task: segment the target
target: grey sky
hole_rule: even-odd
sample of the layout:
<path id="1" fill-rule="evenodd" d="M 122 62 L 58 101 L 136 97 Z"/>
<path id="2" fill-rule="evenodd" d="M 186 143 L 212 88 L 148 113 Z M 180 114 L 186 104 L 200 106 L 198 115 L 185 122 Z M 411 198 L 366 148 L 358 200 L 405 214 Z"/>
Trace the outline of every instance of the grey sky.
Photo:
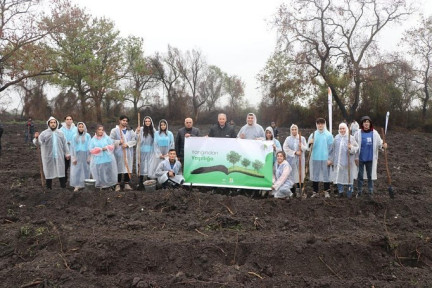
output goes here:
<path id="1" fill-rule="evenodd" d="M 123 36 L 133 35 L 143 37 L 145 44 L 145 54 L 150 55 L 156 52 L 166 52 L 168 44 L 184 51 L 194 49 L 200 50 L 206 58 L 208 64 L 215 65 L 221 68 L 225 73 L 239 75 L 246 84 L 246 97 L 253 105 L 261 99 L 256 78 L 257 73 L 263 68 L 275 45 L 276 33 L 267 23 L 283 1 L 279 0 L 220 0 L 216 1 L 198 0 L 165 0 L 153 1 L 125 0 L 121 1 L 99 0 L 72 0 L 81 7 L 88 7 L 87 12 L 95 16 L 105 16 L 115 21 Z"/>

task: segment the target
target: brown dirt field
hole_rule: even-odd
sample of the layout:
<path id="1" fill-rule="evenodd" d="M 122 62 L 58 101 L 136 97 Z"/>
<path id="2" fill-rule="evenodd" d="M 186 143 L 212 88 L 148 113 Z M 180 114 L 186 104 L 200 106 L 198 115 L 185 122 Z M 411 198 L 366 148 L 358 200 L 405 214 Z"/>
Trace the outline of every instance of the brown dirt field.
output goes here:
<path id="1" fill-rule="evenodd" d="M 431 197 L 432 167 L 432 134 L 389 132 L 387 139 L 389 146 L 389 163 L 396 198 L 389 200 L 385 178 L 384 156 L 380 155 L 379 178 L 376 184 L 376 195 L 372 200 L 325 198 L 287 201 L 270 198 L 256 198 L 245 195 L 229 196 L 219 190 L 199 189 L 158 190 L 152 194 L 141 191 L 122 192 L 106 191 L 87 191 L 73 192 L 71 188 L 60 190 L 58 180 L 53 181 L 54 190 L 46 191 L 41 187 L 36 147 L 24 144 L 23 136 L 16 133 L 22 126 L 6 124 L 2 141 L 3 153 L 0 157 L 0 287 L 432 287 L 432 201 Z M 281 141 L 287 134 L 287 129 L 281 129 Z"/>

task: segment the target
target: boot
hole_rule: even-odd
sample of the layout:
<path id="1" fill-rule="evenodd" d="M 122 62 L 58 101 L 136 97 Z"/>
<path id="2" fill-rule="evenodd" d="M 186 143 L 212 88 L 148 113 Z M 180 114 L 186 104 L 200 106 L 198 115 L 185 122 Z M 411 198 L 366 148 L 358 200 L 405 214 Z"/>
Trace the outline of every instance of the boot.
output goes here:
<path id="1" fill-rule="evenodd" d="M 129 191 L 133 190 L 129 183 L 125 183 L 124 189 L 125 191 Z"/>
<path id="2" fill-rule="evenodd" d="M 119 184 L 118 183 L 115 187 L 115 192 L 120 192 L 121 189 Z"/>

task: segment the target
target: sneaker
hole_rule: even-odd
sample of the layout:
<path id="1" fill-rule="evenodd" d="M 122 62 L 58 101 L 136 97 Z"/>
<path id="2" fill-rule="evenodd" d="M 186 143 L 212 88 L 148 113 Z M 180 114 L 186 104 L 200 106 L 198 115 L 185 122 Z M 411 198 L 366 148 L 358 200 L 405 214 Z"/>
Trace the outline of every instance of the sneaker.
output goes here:
<path id="1" fill-rule="evenodd" d="M 318 196 L 318 193 L 314 192 L 313 193 L 311 196 L 311 198 L 314 198 Z"/>
<path id="2" fill-rule="evenodd" d="M 131 186 L 127 183 L 126 183 L 124 187 L 124 190 L 129 191 L 133 190 Z"/>
<path id="3" fill-rule="evenodd" d="M 120 192 L 121 189 L 119 184 L 118 183 L 115 187 L 115 192 Z"/>
<path id="4" fill-rule="evenodd" d="M 79 187 L 75 187 L 73 191 L 76 192 L 80 191 L 79 190 Z"/>
<path id="5" fill-rule="evenodd" d="M 307 199 L 307 193 L 305 192 L 303 192 L 302 196 L 301 194 L 302 199 Z"/>
<path id="6" fill-rule="evenodd" d="M 330 198 L 330 195 L 328 191 L 326 191 L 324 192 L 325 198 Z"/>

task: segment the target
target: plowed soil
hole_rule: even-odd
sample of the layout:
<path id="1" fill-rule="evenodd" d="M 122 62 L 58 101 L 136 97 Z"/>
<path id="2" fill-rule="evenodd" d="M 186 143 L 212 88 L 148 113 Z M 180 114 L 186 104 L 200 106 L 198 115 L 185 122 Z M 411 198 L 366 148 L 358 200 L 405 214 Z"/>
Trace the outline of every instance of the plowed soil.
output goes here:
<path id="1" fill-rule="evenodd" d="M 117 192 L 111 191 L 86 191 L 72 192 L 73 188 L 61 189 L 57 180 L 53 180 L 53 190 L 47 191 L 41 187 L 37 149 L 24 142 L 23 136 L 16 133 L 22 126 L 6 124 L 2 141 L 3 153 L 0 157 L 0 287 L 432 287 L 432 172 L 432 134 L 397 132 L 388 133 L 389 163 L 395 200 L 388 197 L 383 153 L 380 159 L 374 199 L 316 198 L 284 200 L 254 197 L 248 191 L 230 195 L 230 191 L 195 188 L 170 190 Z M 281 129 L 281 143 L 287 135 L 287 129 Z"/>

